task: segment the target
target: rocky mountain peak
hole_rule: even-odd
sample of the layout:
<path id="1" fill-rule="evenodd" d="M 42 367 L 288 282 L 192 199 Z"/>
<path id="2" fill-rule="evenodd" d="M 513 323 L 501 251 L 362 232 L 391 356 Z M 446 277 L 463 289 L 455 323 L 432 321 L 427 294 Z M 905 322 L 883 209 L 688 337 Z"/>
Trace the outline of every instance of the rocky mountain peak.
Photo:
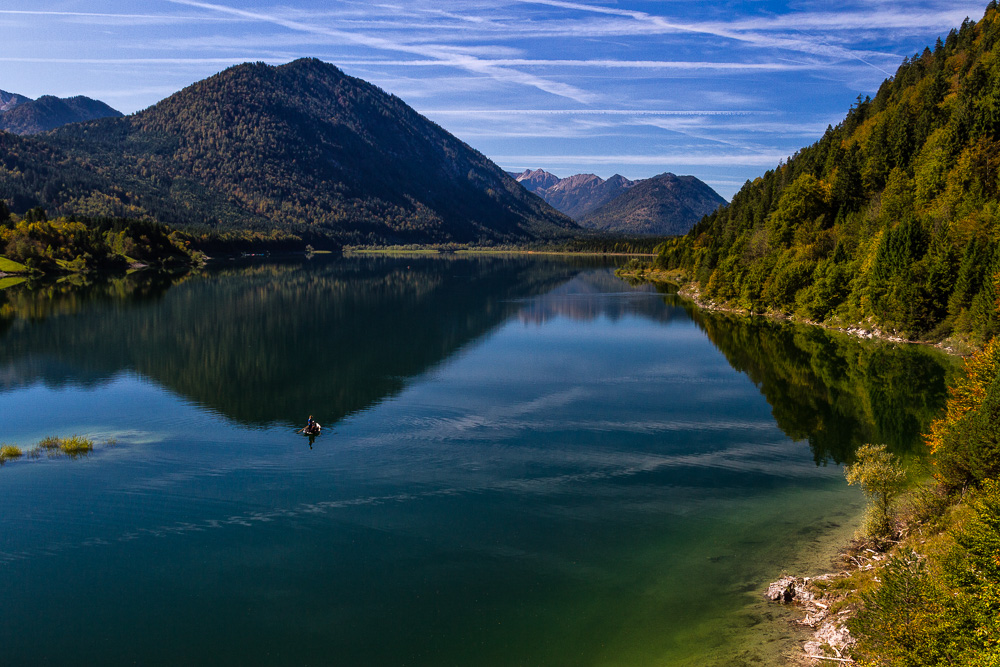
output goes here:
<path id="1" fill-rule="evenodd" d="M 605 181 L 605 184 L 608 185 L 625 188 L 626 189 L 631 187 L 636 184 L 637 181 L 630 180 L 624 177 L 619 174 L 615 174 Z"/>
<path id="2" fill-rule="evenodd" d="M 0 90 L 0 113 L 5 112 L 25 102 L 29 102 L 30 98 L 25 97 L 21 95 Z"/>
<path id="3" fill-rule="evenodd" d="M 593 188 L 598 187 L 604 183 L 604 180 L 594 174 L 578 174 L 562 179 L 556 184 L 550 188 L 550 192 L 566 192 L 582 188 Z"/>
<path id="4" fill-rule="evenodd" d="M 516 180 L 530 192 L 536 192 L 541 189 L 546 189 L 555 185 L 560 181 L 559 177 L 541 169 L 533 170 L 526 170 L 515 177 Z"/>

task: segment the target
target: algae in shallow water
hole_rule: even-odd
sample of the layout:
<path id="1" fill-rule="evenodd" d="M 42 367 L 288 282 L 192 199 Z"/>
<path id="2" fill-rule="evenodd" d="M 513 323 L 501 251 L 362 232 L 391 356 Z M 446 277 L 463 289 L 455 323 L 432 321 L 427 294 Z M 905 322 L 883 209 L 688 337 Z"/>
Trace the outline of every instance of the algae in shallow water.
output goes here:
<path id="1" fill-rule="evenodd" d="M 73 458 L 86 455 L 93 451 L 94 444 L 93 440 L 77 435 L 68 438 L 48 437 L 38 442 L 28 453 L 30 458 L 37 458 L 43 452 L 48 453 L 49 457 L 56 457 L 63 453 Z"/>

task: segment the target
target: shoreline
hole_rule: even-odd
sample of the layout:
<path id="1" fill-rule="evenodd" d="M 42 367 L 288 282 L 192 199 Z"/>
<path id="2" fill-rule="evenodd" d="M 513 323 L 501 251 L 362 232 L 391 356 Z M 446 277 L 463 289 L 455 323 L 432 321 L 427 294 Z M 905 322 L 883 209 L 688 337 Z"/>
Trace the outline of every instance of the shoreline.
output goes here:
<path id="1" fill-rule="evenodd" d="M 811 575 L 785 574 L 769 584 L 763 595 L 767 605 L 778 605 L 787 609 L 791 617 L 787 621 L 793 633 L 800 636 L 796 639 L 797 651 L 787 655 L 785 664 L 791 667 L 806 667 L 833 662 L 854 663 L 853 658 L 845 657 L 855 642 L 846 625 L 854 613 L 854 608 L 839 605 L 854 591 L 841 589 L 837 583 L 848 579 L 857 572 L 874 569 L 874 564 L 886 556 L 877 554 L 866 555 L 857 539 L 851 539 L 846 547 L 842 546 L 831 563 L 831 571 Z"/>
<path id="2" fill-rule="evenodd" d="M 354 254 L 359 255 L 373 254 L 378 255 L 520 255 L 543 256 L 574 256 L 597 257 L 656 257 L 655 253 L 610 252 L 588 251 L 571 251 L 512 249 L 466 248 L 451 250 L 432 248 L 402 249 L 390 247 L 380 248 L 370 248 L 345 246 L 344 255 Z"/>
<path id="3" fill-rule="evenodd" d="M 863 339 L 926 346 L 935 348 L 946 354 L 957 357 L 967 357 L 975 351 L 972 346 L 960 340 L 947 339 L 938 343 L 904 338 L 881 330 L 876 327 L 866 328 L 860 323 L 844 326 L 822 323 L 792 315 L 771 311 L 767 311 L 751 314 L 744 309 L 732 307 L 703 299 L 700 290 L 693 281 L 687 281 L 680 273 L 653 269 L 641 269 L 635 270 L 617 269 L 615 275 L 624 280 L 632 280 L 654 284 L 670 285 L 678 288 L 678 295 L 691 301 L 701 309 L 713 312 L 729 313 L 749 317 L 763 317 L 773 320 L 818 327 Z"/>
<path id="4" fill-rule="evenodd" d="M 784 630 L 785 640 L 776 646 L 780 653 L 779 664 L 785 667 L 812 667 L 816 665 L 854 662 L 841 655 L 854 643 L 845 625 L 853 610 L 840 608 L 839 604 L 848 591 L 838 588 L 837 583 L 850 577 L 860 569 L 872 569 L 871 558 L 864 560 L 863 543 L 856 540 L 865 512 L 865 504 L 861 500 L 840 507 L 831 517 L 832 524 L 817 535 L 815 539 L 798 547 L 792 555 L 781 563 L 780 575 L 772 582 L 760 582 L 754 594 L 765 614 L 774 616 L 769 623 Z M 791 586 L 790 597 L 785 595 Z"/>
<path id="5" fill-rule="evenodd" d="M 861 508 L 849 524 L 831 531 L 812 549 L 805 549 L 783 565 L 781 578 L 767 584 L 762 584 L 758 592 L 765 608 L 774 609 L 776 604 L 782 610 L 771 622 L 788 628 L 790 634 L 784 647 L 780 648 L 782 664 L 792 667 L 812 667 L 820 665 L 854 664 L 848 653 L 855 642 L 846 625 L 856 610 L 844 602 L 854 590 L 838 584 L 861 572 L 871 570 L 887 556 L 870 550 L 855 535 L 865 513 Z M 754 317 L 746 311 L 703 299 L 696 284 L 686 280 L 681 273 L 646 269 L 619 269 L 614 273 L 621 279 L 676 287 L 678 295 L 707 311 Z M 875 339 L 887 342 L 926 345 L 952 356 L 968 356 L 948 345 L 910 340 L 875 329 L 867 330 L 859 325 L 844 327 L 820 323 L 781 313 L 763 312 L 756 315 L 773 320 L 814 326 L 868 340 Z"/>

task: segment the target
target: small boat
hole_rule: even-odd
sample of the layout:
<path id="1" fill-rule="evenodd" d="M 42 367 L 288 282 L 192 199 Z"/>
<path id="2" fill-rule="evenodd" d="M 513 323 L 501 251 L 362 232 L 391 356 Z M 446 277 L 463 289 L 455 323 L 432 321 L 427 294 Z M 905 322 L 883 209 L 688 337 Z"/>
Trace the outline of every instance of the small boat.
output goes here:
<path id="1" fill-rule="evenodd" d="M 304 434 L 314 436 L 319 434 L 321 430 L 321 425 L 315 422 L 310 426 L 306 426 L 299 431 Z"/>

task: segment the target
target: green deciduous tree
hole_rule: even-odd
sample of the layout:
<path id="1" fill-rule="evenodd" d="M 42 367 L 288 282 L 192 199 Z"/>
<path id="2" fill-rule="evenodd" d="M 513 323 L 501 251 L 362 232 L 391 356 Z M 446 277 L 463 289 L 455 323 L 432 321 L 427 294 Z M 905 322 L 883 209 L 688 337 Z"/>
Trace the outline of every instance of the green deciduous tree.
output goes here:
<path id="1" fill-rule="evenodd" d="M 845 475 L 849 484 L 859 485 L 869 501 L 869 505 L 863 529 L 866 535 L 879 543 L 891 537 L 895 531 L 893 506 L 893 502 L 902 490 L 905 479 L 905 472 L 898 460 L 883 444 L 866 444 L 859 448 L 856 454 L 857 461 L 845 468 Z"/>

